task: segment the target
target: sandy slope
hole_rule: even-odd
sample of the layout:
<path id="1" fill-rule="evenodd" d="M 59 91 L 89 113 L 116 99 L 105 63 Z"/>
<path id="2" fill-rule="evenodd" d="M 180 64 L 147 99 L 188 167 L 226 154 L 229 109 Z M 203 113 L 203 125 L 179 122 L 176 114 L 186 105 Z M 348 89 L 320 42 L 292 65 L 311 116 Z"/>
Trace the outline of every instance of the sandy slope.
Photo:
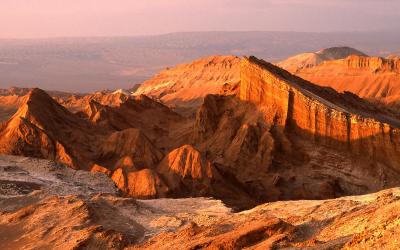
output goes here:
<path id="1" fill-rule="evenodd" d="M 46 160 L 9 156 L 0 156 L 0 249 L 125 249 L 303 249 L 307 247 L 313 249 L 398 249 L 400 242 L 398 235 L 400 231 L 400 192 L 399 188 L 385 190 L 377 193 L 359 196 L 352 196 L 329 200 L 318 200 L 282 201 L 263 204 L 250 210 L 234 213 L 219 201 L 206 198 L 139 200 L 119 197 L 109 181 L 101 174 L 94 174 L 69 169 Z"/>

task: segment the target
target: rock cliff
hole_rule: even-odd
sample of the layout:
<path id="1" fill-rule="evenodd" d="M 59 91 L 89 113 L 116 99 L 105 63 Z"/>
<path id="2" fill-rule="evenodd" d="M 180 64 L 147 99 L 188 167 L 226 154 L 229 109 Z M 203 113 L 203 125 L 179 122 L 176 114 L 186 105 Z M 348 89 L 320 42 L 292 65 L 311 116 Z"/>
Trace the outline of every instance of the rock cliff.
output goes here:
<path id="1" fill-rule="evenodd" d="M 332 90 L 318 87 L 292 75 L 272 65 L 251 57 L 242 61 L 240 100 L 249 101 L 265 108 L 269 117 L 273 117 L 277 124 L 285 129 L 293 130 L 300 134 L 304 134 L 319 142 L 338 147 L 343 147 L 357 154 L 365 154 L 399 169 L 398 147 L 399 137 L 399 120 L 383 111 L 375 110 L 373 105 L 366 103 L 362 100 L 348 94 L 340 94 Z M 358 103 L 353 102 L 356 98 Z"/>
<path id="2" fill-rule="evenodd" d="M 240 67 L 240 86 L 230 94 L 219 95 L 211 94 L 205 97 L 195 116 L 184 117 L 174 112 L 168 107 L 144 95 L 129 97 L 117 104 L 106 105 L 91 99 L 85 110 L 75 114 L 63 107 L 43 91 L 36 89 L 31 92 L 16 114 L 0 128 L 0 153 L 6 153 L 52 159 L 66 164 L 71 167 L 103 173 L 111 178 L 125 195 L 147 198 L 201 196 L 211 196 L 223 199 L 228 204 L 241 210 L 266 201 L 294 199 L 323 199 L 352 194 L 361 194 L 399 185 L 400 173 L 400 158 L 398 148 L 400 122 L 397 116 L 387 109 L 377 106 L 350 93 L 339 93 L 332 89 L 315 85 L 273 65 L 253 57 L 243 58 Z"/>
<path id="3" fill-rule="evenodd" d="M 400 99 L 400 92 L 399 88 L 400 80 L 400 61 L 397 57 L 389 58 L 385 58 L 361 56 L 353 55 L 343 59 L 328 61 L 316 66 L 302 69 L 297 71 L 289 70 L 300 77 L 310 81 L 321 86 L 331 87 L 340 92 L 349 91 L 359 96 L 375 102 L 380 102 L 391 105 L 398 110 Z"/>

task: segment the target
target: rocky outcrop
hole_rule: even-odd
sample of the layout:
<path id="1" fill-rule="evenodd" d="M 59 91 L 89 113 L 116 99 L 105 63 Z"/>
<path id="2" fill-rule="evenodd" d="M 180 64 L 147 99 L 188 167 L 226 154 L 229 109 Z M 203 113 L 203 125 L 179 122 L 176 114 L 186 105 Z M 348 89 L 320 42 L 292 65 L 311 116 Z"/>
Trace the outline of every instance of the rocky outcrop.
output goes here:
<path id="1" fill-rule="evenodd" d="M 400 122 L 396 116 L 388 110 L 374 105 L 350 93 L 339 93 L 332 89 L 315 85 L 275 66 L 253 57 L 244 58 L 241 64 L 241 84 L 235 91 L 238 95 L 207 95 L 195 116 L 183 117 L 172 111 L 166 106 L 144 95 L 129 98 L 117 105 L 110 106 L 91 101 L 85 113 L 74 114 L 58 104 L 43 91 L 35 90 L 13 118 L 0 128 L 2 152 L 54 159 L 71 167 L 103 173 L 111 177 L 125 195 L 145 198 L 201 196 L 211 196 L 223 199 L 229 205 L 239 209 L 244 209 L 266 201 L 301 199 L 321 199 L 370 192 L 399 185 L 398 129 Z"/>
<path id="2" fill-rule="evenodd" d="M 361 97 L 366 98 L 375 102 L 380 102 L 393 106 L 397 111 L 400 101 L 399 82 L 400 76 L 400 61 L 397 57 L 389 58 L 358 56 L 353 55 L 339 60 L 327 61 L 317 66 L 302 69 L 297 71 L 289 70 L 300 77 L 310 81 L 321 86 L 331 87 L 340 92 L 349 91 Z"/>
<path id="3" fill-rule="evenodd" d="M 104 167 L 97 164 L 95 164 L 91 167 L 90 172 L 95 173 L 102 173 L 108 176 L 110 176 L 112 172 L 108 169 Z"/>
<path id="4" fill-rule="evenodd" d="M 236 96 L 222 96 L 210 95 L 206 97 L 196 116 L 193 133 L 194 145 L 227 176 L 231 173 L 253 198 L 260 200 L 291 199 L 334 197 L 352 193 L 361 193 L 378 190 L 386 186 L 395 186 L 398 181 L 399 158 L 397 150 L 399 121 L 395 115 L 349 93 L 341 94 L 329 88 L 320 87 L 297 77 L 273 65 L 252 57 L 242 60 L 240 93 Z"/>
<path id="5" fill-rule="evenodd" d="M 211 196 L 221 198 L 228 204 L 236 208 L 241 209 L 250 206 L 255 203 L 252 197 L 246 192 L 244 187 L 239 183 L 235 176 L 225 172 L 207 159 L 205 155 L 191 145 L 185 145 L 173 150 L 165 156 L 156 169 L 160 176 L 165 182 L 169 191 L 167 194 L 170 197 L 186 197 Z"/>
<path id="6" fill-rule="evenodd" d="M 209 161 L 207 161 L 203 155 L 190 145 L 185 145 L 172 151 L 162 160 L 157 169 L 158 172 L 163 176 L 171 190 L 182 190 L 186 184 L 190 190 L 195 190 L 200 193 L 203 193 L 199 190 L 210 188 L 210 183 L 211 179 L 215 178 L 216 173 L 214 168 Z"/>
<path id="7" fill-rule="evenodd" d="M 139 245 L 138 249 L 168 249 L 172 248 L 189 249 L 201 248 L 205 246 L 212 249 L 329 249 L 395 249 L 399 247 L 397 232 L 400 230 L 397 217 L 399 204 L 398 189 L 395 189 L 365 196 L 356 196 L 333 200 L 272 202 L 241 213 L 231 215 L 217 222 L 206 226 L 192 222 L 172 233 L 162 233 Z"/>
<path id="8" fill-rule="evenodd" d="M 339 94 L 332 90 L 317 87 L 272 65 L 252 57 L 242 61 L 240 99 L 251 102 L 266 108 L 266 112 L 269 118 L 273 118 L 276 123 L 283 128 L 293 130 L 300 134 L 304 134 L 318 142 L 339 147 L 344 147 L 356 154 L 366 154 L 376 160 L 383 162 L 395 168 L 400 168 L 397 148 L 399 140 L 399 120 L 382 112 L 374 112 L 372 103 L 370 108 L 360 100 L 358 105 L 354 103 L 351 95 Z"/>
<path id="9" fill-rule="evenodd" d="M 72 94 L 60 96 L 54 96 L 55 99 L 61 104 L 73 112 L 78 112 L 85 111 L 88 107 L 92 101 L 93 102 L 98 103 L 104 106 L 117 107 L 132 97 L 125 92 L 117 91 L 113 92 L 109 91 L 99 91 L 94 93 L 88 94 Z"/>
<path id="10" fill-rule="evenodd" d="M 119 189 L 125 194 L 129 196 L 145 199 L 154 198 L 160 198 L 165 197 L 168 191 L 168 187 L 164 183 L 157 173 L 150 169 L 144 169 L 137 171 L 130 171 L 126 169 L 120 168 L 114 171 L 111 178 Z"/>
<path id="11" fill-rule="evenodd" d="M 369 70 L 375 73 L 383 71 L 389 71 L 397 73 L 400 73 L 400 61 L 396 58 L 391 59 L 389 58 L 387 59 L 379 57 L 354 56 L 350 56 L 342 60 L 340 60 L 336 62 L 331 62 L 334 64 L 339 64 L 347 66 L 350 69 L 358 69 Z"/>
<path id="12" fill-rule="evenodd" d="M 235 248 L 282 249 L 294 248 L 335 249 L 398 249 L 399 243 L 400 189 L 396 188 L 361 196 L 352 196 L 329 200 L 307 200 L 270 202 L 245 211 L 235 212 L 230 209 L 221 201 L 205 197 L 178 199 L 137 200 L 119 196 L 113 182 L 103 174 L 71 170 L 51 161 L 11 156 L 0 156 L 0 249 L 44 248 L 77 249 L 81 248 L 106 249 L 192 249 L 204 248 L 229 249 Z M 152 190 L 153 183 L 143 183 L 143 178 L 136 178 L 130 189 L 143 194 L 142 190 Z M 134 175 L 154 175 L 149 171 L 142 171 Z"/>
<path id="13" fill-rule="evenodd" d="M 200 59 L 188 64 L 179 65 L 173 68 L 167 69 L 163 71 L 151 79 L 146 81 L 136 90 L 135 95 L 145 94 L 160 100 L 170 105 L 186 106 L 187 107 L 199 106 L 202 102 L 203 98 L 208 94 L 218 94 L 225 85 L 236 86 L 240 80 L 240 58 L 233 56 L 212 56 L 206 58 Z"/>
<path id="14" fill-rule="evenodd" d="M 355 49 L 347 47 L 333 47 L 331 48 L 324 49 L 317 52 L 304 53 L 296 55 L 278 63 L 277 65 L 282 68 L 291 72 L 296 72 L 306 68 L 314 67 L 323 63 L 327 61 L 342 59 L 352 55 L 361 56 L 367 56 L 363 53 Z"/>
<path id="15" fill-rule="evenodd" d="M 17 112 L 3 127 L 0 132 L 0 152 L 4 154 L 14 154 L 32 156 L 56 160 L 67 164 L 72 167 L 77 168 L 79 167 L 86 168 L 84 162 L 88 160 L 84 157 L 85 150 L 90 151 L 90 145 L 84 145 L 80 143 L 85 140 L 90 140 L 94 136 L 87 124 L 76 117 L 56 102 L 42 90 L 37 89 L 33 89 L 25 98 L 24 102 Z M 84 154 L 75 154 L 75 150 L 82 152 Z"/>
<path id="16" fill-rule="evenodd" d="M 157 141 L 169 133 L 169 127 L 173 124 L 182 122 L 183 117 L 174 112 L 166 106 L 144 95 L 138 95 L 140 96 L 131 97 L 117 106 L 110 106 L 101 104 L 93 100 L 91 100 L 84 110 L 83 112 L 78 112 L 79 116 L 104 129 L 111 131 L 120 131 L 132 128 L 136 128 L 142 131 L 153 141 Z"/>
<path id="17" fill-rule="evenodd" d="M 163 153 L 156 148 L 153 144 L 141 131 L 137 129 L 132 128 L 121 131 L 115 132 L 108 137 L 104 142 L 101 148 L 100 159 L 103 159 L 111 165 L 113 166 L 116 163 L 122 158 L 129 157 L 133 160 L 134 166 L 138 168 L 146 168 L 153 167 L 163 158 Z M 114 164 L 110 164 L 110 163 L 114 161 L 116 162 Z"/>

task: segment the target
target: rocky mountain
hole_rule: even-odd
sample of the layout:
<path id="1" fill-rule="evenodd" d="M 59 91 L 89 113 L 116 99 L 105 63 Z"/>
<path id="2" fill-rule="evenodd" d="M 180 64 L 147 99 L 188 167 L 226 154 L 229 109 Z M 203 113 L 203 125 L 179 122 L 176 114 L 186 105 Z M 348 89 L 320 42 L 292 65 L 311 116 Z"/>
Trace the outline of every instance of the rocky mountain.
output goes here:
<path id="1" fill-rule="evenodd" d="M 131 97 L 131 93 L 125 90 L 120 90 L 112 91 L 106 90 L 104 91 L 99 91 L 92 93 L 88 94 L 82 93 L 72 93 L 56 91 L 46 91 L 52 98 L 72 112 L 77 112 L 84 111 L 87 107 L 90 102 L 93 101 L 110 106 L 117 106 Z M 0 122 L 8 120 L 17 110 L 21 105 L 24 101 L 25 96 L 33 89 L 31 88 L 21 88 L 13 87 L 8 89 L 0 89 Z"/>
<path id="2" fill-rule="evenodd" d="M 392 57 L 384 58 L 352 55 L 342 59 L 327 61 L 315 66 L 297 70 L 289 69 L 292 73 L 319 85 L 331 87 L 338 91 L 342 92 L 347 91 L 351 92 L 363 98 L 376 102 L 387 104 L 397 109 L 399 105 L 400 97 L 398 87 L 400 80 L 399 68 L 400 60 L 396 57 Z"/>
<path id="3" fill-rule="evenodd" d="M 165 153 L 173 149 L 181 140 L 172 138 L 174 130 L 181 131 L 182 126 L 186 126 L 186 120 L 163 105 L 152 100 L 144 95 L 127 99 L 118 106 L 104 106 L 92 100 L 86 112 L 74 114 L 58 103 L 45 92 L 39 89 L 32 89 L 15 115 L 0 128 L 0 153 L 5 154 L 29 156 L 54 160 L 70 166 L 71 168 L 106 173 L 126 195 L 138 197 L 155 198 L 168 196 L 179 197 L 190 195 L 194 196 L 207 195 L 212 195 L 233 200 L 239 200 L 244 197 L 235 197 L 243 194 L 245 199 L 250 199 L 246 193 L 226 182 L 215 168 L 212 175 L 207 175 L 207 183 L 197 182 L 198 175 L 174 174 L 173 168 L 184 169 L 185 163 L 178 161 L 174 163 L 169 161 L 173 154 L 171 153 L 163 160 Z M 187 156 L 188 151 L 200 157 L 200 153 L 193 148 L 189 148 L 175 156 L 179 158 L 192 157 L 191 153 Z M 191 164 L 193 169 L 203 168 L 202 162 L 198 161 Z M 176 183 L 170 182 L 171 178 L 183 180 L 182 185 L 176 187 Z M 187 186 L 187 179 L 193 179 L 191 186 Z"/>
<path id="4" fill-rule="evenodd" d="M 151 98 L 143 94 L 132 96 L 124 91 L 109 91 L 79 96 L 72 95 L 58 96 L 36 89 L 3 96 L 17 96 L 22 101 L 15 114 L 0 126 L 0 249 L 34 248 L 149 249 L 283 249 L 287 248 L 336 249 L 361 249 L 398 248 L 398 211 L 400 192 L 397 187 L 400 183 L 400 117 L 389 109 L 361 98 L 349 92 L 338 92 L 332 88 L 316 85 L 275 65 L 251 56 L 242 58 L 214 57 L 206 63 L 179 66 L 185 76 L 179 82 L 182 88 L 166 87 L 174 98 L 201 83 L 206 87 L 188 105 L 197 110 L 194 115 L 184 116 L 152 98 L 162 99 L 165 95 L 154 81 L 155 96 Z M 399 71 L 394 59 L 387 59 L 351 56 L 344 59 L 327 61 L 303 71 L 347 60 L 348 68 L 373 70 L 375 74 Z M 218 90 L 209 87 L 212 81 L 218 82 Z M 196 74 L 188 75 L 192 66 Z M 225 79 L 236 79 L 232 85 Z M 178 73 L 170 77 L 177 79 Z"/>
<path id="5" fill-rule="evenodd" d="M 0 152 L 4 154 L 13 154 L 26 155 L 34 157 L 52 159 L 69 165 L 74 168 L 87 169 L 89 164 L 88 159 L 94 153 L 96 132 L 92 130 L 91 124 L 77 117 L 53 99 L 45 92 L 39 89 L 33 89 L 25 97 L 21 106 L 11 119 L 4 123 L 0 131 Z"/>
<path id="6" fill-rule="evenodd" d="M 399 120 L 388 111 L 379 108 L 349 93 L 341 94 L 329 88 L 320 87 L 295 76 L 269 63 L 251 57 L 242 61 L 239 97 L 229 96 L 207 96 L 197 115 L 194 131 L 194 140 L 199 149 L 206 153 L 209 158 L 231 173 L 255 195 L 259 195 L 261 200 L 316 198 L 341 196 L 346 193 L 357 193 L 372 189 L 378 190 L 387 185 L 396 185 L 396 178 L 389 180 L 390 176 L 396 176 L 399 163 L 397 149 Z M 365 177 L 370 180 L 364 183 Z"/>
<path id="7" fill-rule="evenodd" d="M 30 92 L 31 88 L 25 88 L 11 87 L 7 89 L 0 89 L 0 122 L 6 121 L 14 114 L 24 101 L 24 97 Z M 48 91 L 49 95 L 50 95 L 55 99 L 64 104 L 64 100 L 74 100 L 82 98 L 85 94 L 80 94 L 70 93 L 58 91 Z M 77 106 L 76 104 L 72 106 Z"/>
<path id="8" fill-rule="evenodd" d="M 357 50 L 349 47 L 333 47 L 314 52 L 304 53 L 293 56 L 285 60 L 278 63 L 278 66 L 287 70 L 291 72 L 296 72 L 305 68 L 314 67 L 326 61 L 336 60 L 345 58 L 351 55 L 366 56 L 363 52 Z"/>
<path id="9" fill-rule="evenodd" d="M 154 77 L 146 81 L 136 90 L 135 95 L 139 95 L 144 94 L 162 101 L 167 104 L 177 106 L 199 106 L 202 102 L 204 97 L 209 94 L 218 94 L 225 88 L 236 88 L 240 81 L 240 58 L 233 56 L 212 56 L 197 60 L 191 63 L 179 65 L 173 68 L 169 68 L 161 72 Z"/>
<path id="10" fill-rule="evenodd" d="M 52 161 L 12 156 L 0 156 L 0 249 L 38 248 L 83 249 L 265 249 L 343 249 L 398 249 L 400 190 L 396 188 L 361 196 L 353 196 L 327 200 L 280 201 L 263 204 L 252 209 L 240 212 L 234 212 L 218 199 L 202 198 L 139 200 L 132 198 L 120 197 L 111 180 L 103 174 L 69 169 Z"/>
<path id="11" fill-rule="evenodd" d="M 82 97 L 87 104 L 80 112 L 72 113 L 43 91 L 34 88 L 26 97 L 23 104 L 14 116 L 0 128 L 0 153 L 39 157 L 59 161 L 73 168 L 104 173 L 112 179 L 124 195 L 143 198 L 212 196 L 237 209 L 245 209 L 267 201 L 302 199 L 323 199 L 372 192 L 398 185 L 400 161 L 398 150 L 400 119 L 391 111 L 368 102 L 351 93 L 339 93 L 332 89 L 315 85 L 271 64 L 253 57 L 239 59 L 240 83 L 236 90 L 229 93 L 206 95 L 195 116 L 183 117 L 164 105 L 144 95 L 126 96 L 123 92 L 98 94 L 103 103 L 95 101 L 94 95 Z"/>

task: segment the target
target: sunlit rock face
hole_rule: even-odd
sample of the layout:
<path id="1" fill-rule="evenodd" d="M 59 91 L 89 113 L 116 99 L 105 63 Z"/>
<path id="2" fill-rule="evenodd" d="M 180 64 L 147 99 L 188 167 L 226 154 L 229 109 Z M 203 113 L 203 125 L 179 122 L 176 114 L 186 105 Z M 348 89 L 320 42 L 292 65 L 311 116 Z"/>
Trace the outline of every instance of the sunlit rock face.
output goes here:
<path id="1" fill-rule="evenodd" d="M 367 157 L 388 162 L 394 167 L 399 168 L 398 146 L 399 136 L 398 121 L 385 113 L 381 111 L 374 110 L 374 106 L 367 103 L 350 94 L 340 94 L 331 89 L 318 87 L 270 64 L 252 57 L 242 60 L 241 71 L 240 99 L 254 103 L 259 106 L 263 106 L 268 119 L 277 123 L 287 130 L 298 132 L 318 142 L 344 148 L 358 154 L 363 154 Z M 359 65 L 370 65 L 365 62 L 353 63 Z M 355 99 L 360 102 L 356 104 Z"/>
<path id="2" fill-rule="evenodd" d="M 302 78 L 310 81 L 321 86 L 331 87 L 340 92 L 347 91 L 351 92 L 363 98 L 366 98 L 375 102 L 380 102 L 389 105 L 398 110 L 400 101 L 400 59 L 397 57 L 390 57 L 386 58 L 362 56 L 358 55 L 353 55 L 339 60 L 326 61 L 318 65 L 311 67 L 294 70 L 290 68 L 284 68 Z"/>
<path id="3" fill-rule="evenodd" d="M 279 62 L 277 65 L 282 68 L 291 72 L 297 72 L 303 69 L 314 67 L 323 63 L 327 61 L 342 59 L 352 55 L 363 56 L 368 56 L 360 51 L 356 49 L 348 47 L 330 47 L 332 48 L 328 48 L 315 52 L 307 52 L 292 56 L 283 61 Z"/>
<path id="4" fill-rule="evenodd" d="M 85 122 L 78 119 L 55 101 L 43 91 L 39 89 L 34 89 L 29 92 L 21 106 L 11 119 L 5 123 L 0 129 L 0 153 L 4 154 L 25 155 L 55 160 L 66 164 L 74 168 L 78 168 L 78 163 L 88 160 L 84 156 L 72 153 L 78 149 L 82 151 L 89 151 L 87 148 L 93 145 L 82 147 L 81 141 L 90 141 L 92 137 L 93 133 L 89 132 L 87 125 Z M 82 164 L 81 168 L 85 169 L 87 164 Z"/>
<path id="5" fill-rule="evenodd" d="M 117 105 L 110 99 L 110 106 L 91 100 L 84 111 L 74 114 L 59 104 L 45 92 L 38 89 L 32 90 L 23 104 L 14 116 L 0 127 L 0 153 L 52 159 L 77 169 L 99 172 L 109 176 L 124 195 L 145 198 L 212 196 L 221 199 L 234 208 L 245 209 L 266 201 L 302 199 L 322 199 L 371 192 L 398 185 L 400 179 L 398 145 L 398 134 L 399 121 L 393 113 L 348 93 L 341 94 L 329 88 L 320 87 L 293 75 L 269 63 L 251 57 L 242 59 L 240 66 L 241 84 L 231 93 L 206 95 L 195 115 L 183 116 L 174 112 L 168 107 L 143 95 L 128 98 Z"/>
<path id="6" fill-rule="evenodd" d="M 235 56 L 209 56 L 192 62 L 187 64 L 182 64 L 172 68 L 167 68 L 152 78 L 146 81 L 136 90 L 135 95 L 147 95 L 160 100 L 166 104 L 175 106 L 196 107 L 201 105 L 204 97 L 209 94 L 218 94 L 229 86 L 229 88 L 233 88 L 239 84 L 240 78 L 240 58 Z"/>

